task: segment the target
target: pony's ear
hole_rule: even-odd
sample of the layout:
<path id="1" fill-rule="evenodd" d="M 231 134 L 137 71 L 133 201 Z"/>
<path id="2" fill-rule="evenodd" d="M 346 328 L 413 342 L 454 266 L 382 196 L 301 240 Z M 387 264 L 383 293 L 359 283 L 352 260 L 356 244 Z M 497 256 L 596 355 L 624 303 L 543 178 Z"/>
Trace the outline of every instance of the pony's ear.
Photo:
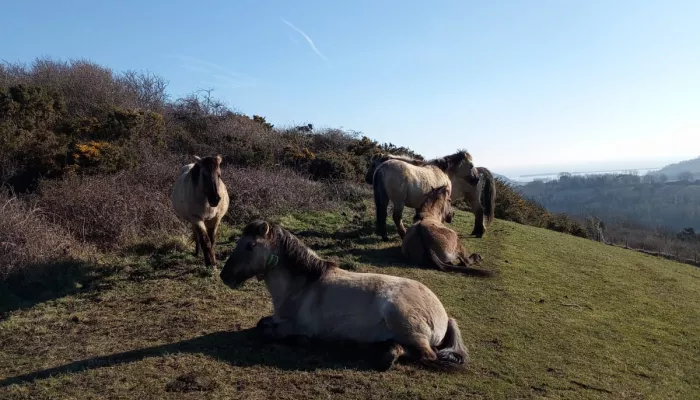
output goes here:
<path id="1" fill-rule="evenodd" d="M 195 155 L 193 155 L 193 158 L 195 162 L 197 162 L 201 161 L 201 158 L 199 156 Z"/>

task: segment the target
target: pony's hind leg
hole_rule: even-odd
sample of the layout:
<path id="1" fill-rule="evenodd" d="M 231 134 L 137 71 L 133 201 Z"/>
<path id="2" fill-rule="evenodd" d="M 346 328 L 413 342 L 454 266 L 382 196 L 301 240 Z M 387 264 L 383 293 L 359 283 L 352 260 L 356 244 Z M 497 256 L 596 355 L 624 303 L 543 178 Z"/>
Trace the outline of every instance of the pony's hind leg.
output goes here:
<path id="1" fill-rule="evenodd" d="M 400 203 L 398 204 L 394 203 L 392 217 L 397 229 L 397 231 L 401 239 L 405 238 L 406 233 L 406 229 L 404 225 L 402 220 L 404 205 Z"/>
<path id="2" fill-rule="evenodd" d="M 404 355 L 405 351 L 402 345 L 398 343 L 393 341 L 389 341 L 380 359 L 377 364 L 377 369 L 381 371 L 385 371 L 390 369 L 398 359 Z"/>
<path id="3" fill-rule="evenodd" d="M 375 203 L 375 212 L 376 216 L 375 233 L 385 241 L 389 240 L 386 230 L 386 226 L 387 210 L 389 201 L 383 181 L 383 174 L 381 169 L 375 173 L 373 185 L 373 191 Z"/>
<path id="4" fill-rule="evenodd" d="M 195 243 L 194 257 L 198 257 L 199 256 L 200 248 L 200 244 L 198 232 L 197 228 L 193 225 L 192 229 L 193 235 L 193 239 Z"/>
<path id="5" fill-rule="evenodd" d="M 476 237 L 481 238 L 484 234 L 486 230 L 484 220 L 484 210 L 480 202 L 479 197 L 478 191 L 475 196 L 470 200 L 470 206 L 473 211 L 475 216 L 475 220 L 473 230 L 471 234 Z"/>

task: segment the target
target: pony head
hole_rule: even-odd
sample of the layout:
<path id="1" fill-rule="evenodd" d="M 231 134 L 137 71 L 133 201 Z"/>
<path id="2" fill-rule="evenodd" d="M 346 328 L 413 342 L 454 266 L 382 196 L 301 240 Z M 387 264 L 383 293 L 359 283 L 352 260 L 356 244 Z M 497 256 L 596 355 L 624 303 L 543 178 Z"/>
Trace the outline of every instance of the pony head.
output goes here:
<path id="1" fill-rule="evenodd" d="M 197 186 L 201 182 L 203 191 L 206 197 L 208 202 L 211 207 L 217 207 L 221 199 L 219 192 L 221 177 L 221 171 L 220 166 L 223 158 L 219 155 L 201 158 L 195 155 L 194 154 L 195 165 L 192 170 L 192 180 L 194 185 Z"/>
<path id="2" fill-rule="evenodd" d="M 247 280 L 255 276 L 259 280 L 263 280 L 268 270 L 275 267 L 278 261 L 277 257 L 272 250 L 271 241 L 274 235 L 272 227 L 268 222 L 261 220 L 255 220 L 244 227 L 242 236 L 237 242 L 236 246 L 227 261 L 219 276 L 225 284 L 232 288 L 240 287 Z"/>
<path id="3" fill-rule="evenodd" d="M 427 195 L 420 209 L 420 213 L 416 213 L 424 216 L 428 214 L 437 216 L 443 222 L 451 223 L 454 215 L 454 211 L 451 202 L 451 191 L 446 184 L 436 188 L 432 188 L 430 192 Z"/>
<path id="4" fill-rule="evenodd" d="M 445 157 L 447 164 L 447 170 L 453 175 L 463 179 L 469 184 L 475 186 L 480 182 L 480 175 L 473 163 L 472 157 L 467 151 L 459 151 L 452 155 Z"/>

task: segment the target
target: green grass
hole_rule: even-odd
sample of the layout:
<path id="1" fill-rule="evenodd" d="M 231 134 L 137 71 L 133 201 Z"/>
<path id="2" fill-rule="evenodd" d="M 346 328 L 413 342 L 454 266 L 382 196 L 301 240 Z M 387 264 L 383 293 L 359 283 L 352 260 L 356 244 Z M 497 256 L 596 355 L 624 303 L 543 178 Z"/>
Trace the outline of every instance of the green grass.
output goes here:
<path id="1" fill-rule="evenodd" d="M 279 220 L 323 256 L 337 258 L 345 268 L 410 277 L 422 281 L 438 295 L 450 315 L 458 320 L 471 355 L 471 363 L 464 372 L 445 374 L 432 372 L 408 361 L 383 374 L 371 370 L 372 349 L 336 347 L 330 344 L 261 344 L 252 330 L 259 318 L 272 313 L 269 297 L 262 283 L 251 280 L 240 290 L 231 290 L 207 274 L 190 252 L 193 246 L 180 239 L 137 246 L 122 254 L 105 256 L 93 268 L 111 273 L 97 274 L 70 293 L 6 313 L 0 323 L 0 399 L 109 398 L 140 399 L 163 398 L 320 398 L 386 399 L 533 398 L 687 399 L 700 397 L 700 269 L 566 235 L 497 220 L 483 239 L 466 238 L 474 220 L 472 214 L 457 212 L 453 226 L 463 234 L 466 247 L 484 256 L 483 268 L 495 272 L 492 277 L 473 277 L 414 267 L 403 263 L 396 234 L 386 244 L 372 234 L 372 209 L 362 212 L 287 215 Z M 224 242 L 239 230 L 228 228 L 221 232 L 217 258 L 222 259 L 233 244 Z"/>

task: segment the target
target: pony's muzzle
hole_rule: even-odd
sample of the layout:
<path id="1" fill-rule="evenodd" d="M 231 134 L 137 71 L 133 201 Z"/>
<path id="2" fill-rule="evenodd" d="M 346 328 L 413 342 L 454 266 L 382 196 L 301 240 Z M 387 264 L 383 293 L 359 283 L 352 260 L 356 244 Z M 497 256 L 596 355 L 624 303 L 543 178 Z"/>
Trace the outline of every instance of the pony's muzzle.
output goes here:
<path id="1" fill-rule="evenodd" d="M 235 277 L 231 279 L 232 278 L 226 279 L 223 275 L 223 270 L 220 276 L 220 277 L 224 284 L 226 284 L 229 288 L 233 289 L 237 289 L 241 287 L 246 280 L 244 279 L 239 279 Z"/>
<path id="2" fill-rule="evenodd" d="M 221 198 L 218 194 L 214 196 L 213 196 L 208 199 L 210 206 L 214 207 L 218 206 L 219 203 L 221 199 Z"/>

